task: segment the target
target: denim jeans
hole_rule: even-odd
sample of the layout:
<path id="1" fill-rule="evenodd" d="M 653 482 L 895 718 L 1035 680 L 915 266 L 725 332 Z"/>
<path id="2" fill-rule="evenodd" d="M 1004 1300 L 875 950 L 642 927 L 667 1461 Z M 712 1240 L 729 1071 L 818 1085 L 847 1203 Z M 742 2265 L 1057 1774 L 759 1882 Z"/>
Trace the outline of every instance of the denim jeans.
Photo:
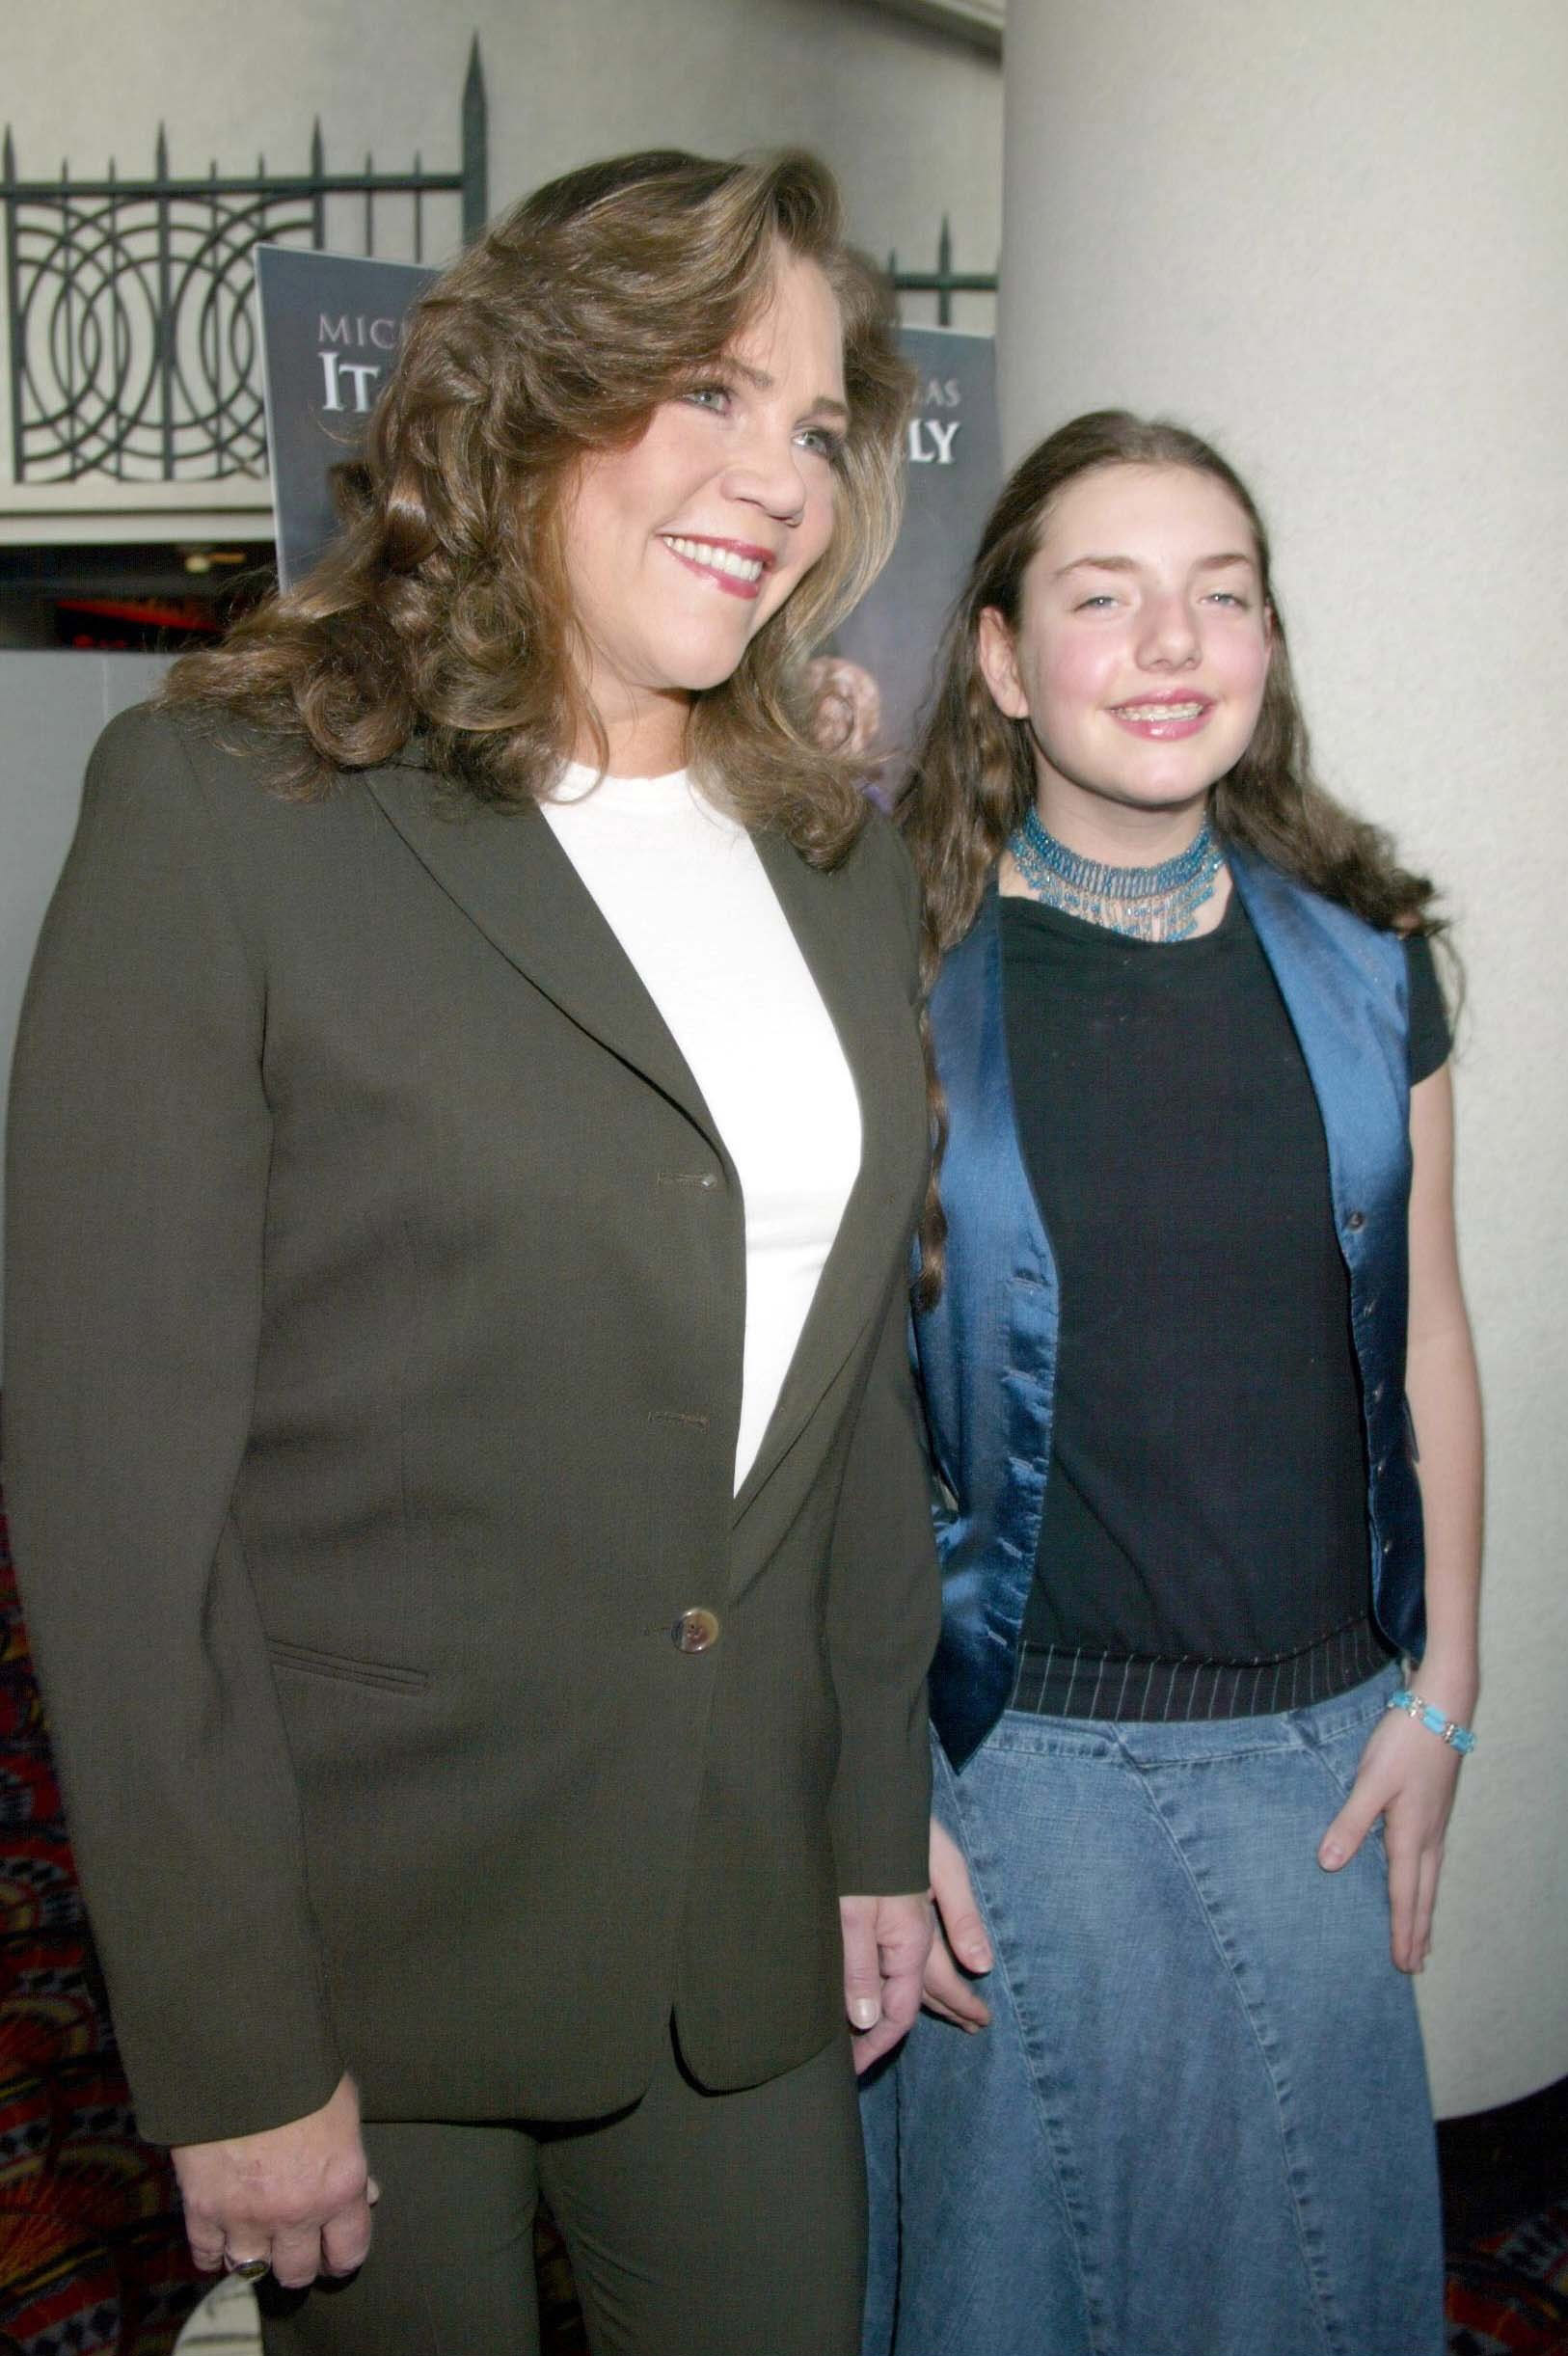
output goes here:
<path id="1" fill-rule="evenodd" d="M 1442 2256 L 1434 2133 L 1412 1987 L 1391 1963 L 1385 1859 L 1376 1834 L 1338 1876 L 1316 1865 L 1315 1846 L 1345 1794 L 1396 1675 L 1389 1670 L 1352 1692 L 1300 1711 L 1220 1722 L 1120 1723 L 1007 1714 L 959 1777 L 937 1754 L 936 1810 L 964 1850 L 997 1959 L 983 1986 L 993 2022 L 972 2037 L 927 2016 L 862 2100 L 872 2190 L 872 2267 L 864 2356 L 1442 2356 Z"/>

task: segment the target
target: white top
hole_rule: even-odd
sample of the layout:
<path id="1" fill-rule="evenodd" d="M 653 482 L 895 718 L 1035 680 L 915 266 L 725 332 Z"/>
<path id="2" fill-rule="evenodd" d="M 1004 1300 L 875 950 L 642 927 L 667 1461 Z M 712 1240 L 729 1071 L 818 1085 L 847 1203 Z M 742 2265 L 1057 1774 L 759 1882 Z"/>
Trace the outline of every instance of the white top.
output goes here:
<path id="1" fill-rule="evenodd" d="M 702 797 L 685 771 L 654 778 L 604 777 L 574 763 L 542 812 L 641 979 L 689 1068 L 741 1179 L 745 1220 L 746 1286 L 743 1395 L 734 1476 L 737 1492 L 757 1454 L 859 1168 L 862 1133 L 858 1097 L 835 1029 L 747 832 Z"/>

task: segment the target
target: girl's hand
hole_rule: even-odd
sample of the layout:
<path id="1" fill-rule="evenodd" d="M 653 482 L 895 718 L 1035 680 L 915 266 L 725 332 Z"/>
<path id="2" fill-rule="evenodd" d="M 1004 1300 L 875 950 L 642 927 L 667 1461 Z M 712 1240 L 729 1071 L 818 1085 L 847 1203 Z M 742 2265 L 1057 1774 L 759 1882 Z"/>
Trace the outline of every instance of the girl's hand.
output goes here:
<path id="1" fill-rule="evenodd" d="M 991 2015 L 965 1975 L 987 1973 L 994 1962 L 961 1852 L 942 1826 L 933 1818 L 930 1838 L 930 1866 L 933 1895 L 937 1910 L 937 1926 L 925 1970 L 924 2004 L 929 2011 L 970 2032 L 987 2025 Z"/>
<path id="2" fill-rule="evenodd" d="M 1444 1837 L 1454 1796 L 1461 1755 L 1401 1711 L 1386 1713 L 1366 1743 L 1352 1792 L 1326 1832 L 1316 1854 L 1321 1867 L 1338 1871 L 1355 1855 L 1379 1816 L 1383 1816 L 1391 1909 L 1391 1946 L 1393 1963 L 1405 1972 L 1419 1972 L 1430 1951 L 1432 1919 L 1444 1852 Z"/>

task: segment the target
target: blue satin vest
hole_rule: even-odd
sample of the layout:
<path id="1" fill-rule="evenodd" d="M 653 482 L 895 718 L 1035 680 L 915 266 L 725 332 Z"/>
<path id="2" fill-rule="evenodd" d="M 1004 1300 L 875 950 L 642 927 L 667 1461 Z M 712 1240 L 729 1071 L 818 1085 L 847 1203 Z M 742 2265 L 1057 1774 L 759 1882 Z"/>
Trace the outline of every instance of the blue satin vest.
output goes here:
<path id="1" fill-rule="evenodd" d="M 913 1346 L 927 1406 L 936 1487 L 934 1513 L 944 1584 L 943 1625 L 931 1686 L 932 1718 L 951 1762 L 960 1768 L 1007 1707 L 1037 1554 L 1050 1454 L 1060 1312 L 1054 1255 L 1023 1164 L 1015 1125 L 1005 1037 L 998 901 L 993 884 L 968 935 L 946 957 L 932 996 L 933 1052 L 951 1121 L 940 1189 L 948 1222 L 945 1285 L 936 1306 L 914 1318 Z M 1419 1655 L 1424 1636 L 1422 1520 L 1403 1383 L 1408 1300 L 1409 1110 L 1407 966 L 1401 942 L 1286 878 L 1255 855 L 1228 849 L 1231 877 L 1269 961 L 1301 1047 L 1326 1131 L 1334 1219 L 1347 1272 L 1365 1426 L 1372 1601 L 1379 1627 L 1400 1651 Z"/>

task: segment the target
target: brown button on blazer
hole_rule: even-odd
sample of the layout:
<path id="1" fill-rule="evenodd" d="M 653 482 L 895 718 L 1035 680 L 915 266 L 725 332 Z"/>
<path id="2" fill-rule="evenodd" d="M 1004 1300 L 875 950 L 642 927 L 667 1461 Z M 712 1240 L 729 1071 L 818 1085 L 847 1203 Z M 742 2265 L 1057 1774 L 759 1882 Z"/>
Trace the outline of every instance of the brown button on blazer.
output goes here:
<path id="1" fill-rule="evenodd" d="M 15 1547 L 86 1893 L 144 2131 L 176 2142 L 249 2131 L 311 2110 L 350 2066 L 370 2117 L 588 2117 L 637 2096 L 673 2011 L 689 2066 L 716 2088 L 762 2080 L 819 2050 L 842 2017 L 835 1892 L 924 1886 L 927 1792 L 922 1684 L 935 1634 L 936 1586 L 904 1333 L 906 1251 L 927 1167 L 912 880 L 879 819 L 831 875 L 767 836 L 757 847 L 838 1029 L 862 1100 L 863 1164 L 756 1464 L 732 1496 L 744 1299 L 743 1205 L 724 1143 L 654 1005 L 537 810 L 454 804 L 411 762 L 302 804 L 269 791 L 267 750 L 142 711 L 114 722 L 94 757 L 80 828 L 43 934 L 17 1045 L 10 1132 L 5 1445 Z"/>

